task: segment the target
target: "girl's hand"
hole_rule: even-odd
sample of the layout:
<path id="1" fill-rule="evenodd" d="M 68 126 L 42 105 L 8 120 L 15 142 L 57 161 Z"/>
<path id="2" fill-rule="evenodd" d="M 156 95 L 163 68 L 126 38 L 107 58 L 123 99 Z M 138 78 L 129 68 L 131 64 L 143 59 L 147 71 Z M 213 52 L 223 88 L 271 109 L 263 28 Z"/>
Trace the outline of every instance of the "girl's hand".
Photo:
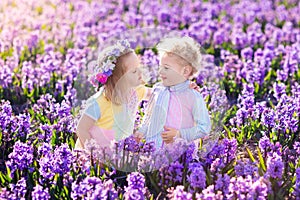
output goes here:
<path id="1" fill-rule="evenodd" d="M 171 143 L 175 142 L 174 141 L 174 139 L 175 137 L 180 135 L 179 130 L 178 130 L 174 128 L 164 126 L 165 131 L 164 132 L 163 131 L 161 135 L 164 142 L 168 144 Z"/>

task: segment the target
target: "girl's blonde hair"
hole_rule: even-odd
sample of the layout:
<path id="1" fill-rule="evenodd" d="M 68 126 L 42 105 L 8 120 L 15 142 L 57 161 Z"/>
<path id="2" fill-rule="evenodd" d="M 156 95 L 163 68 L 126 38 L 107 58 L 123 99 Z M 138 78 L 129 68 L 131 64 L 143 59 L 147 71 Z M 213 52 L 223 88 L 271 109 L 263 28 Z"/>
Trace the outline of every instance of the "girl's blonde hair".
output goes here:
<path id="1" fill-rule="evenodd" d="M 117 83 L 120 79 L 126 72 L 126 67 L 124 64 L 124 60 L 130 53 L 134 53 L 134 49 L 127 49 L 123 52 L 121 52 L 121 54 L 117 59 L 115 63 L 114 62 L 115 66 L 113 70 L 111 75 L 107 78 L 107 81 L 104 86 L 104 94 L 106 99 L 114 104 L 119 105 L 122 103 L 122 100 L 119 93 L 115 91 L 115 88 Z M 106 53 L 112 50 L 111 46 L 106 48 L 99 54 L 98 59 L 98 64 L 100 64 L 106 59 L 108 59 L 104 56 L 108 54 Z"/>

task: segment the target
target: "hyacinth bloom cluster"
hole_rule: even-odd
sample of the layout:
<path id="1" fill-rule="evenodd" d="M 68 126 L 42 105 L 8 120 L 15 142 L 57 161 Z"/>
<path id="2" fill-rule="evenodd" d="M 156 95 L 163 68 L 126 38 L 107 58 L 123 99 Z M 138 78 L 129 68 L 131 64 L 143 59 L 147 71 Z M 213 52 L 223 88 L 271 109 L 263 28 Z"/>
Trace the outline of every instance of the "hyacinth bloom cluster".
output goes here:
<path id="1" fill-rule="evenodd" d="M 24 170 L 29 168 L 33 161 L 33 147 L 25 143 L 19 141 L 15 143 L 13 150 L 13 152 L 8 156 L 10 160 L 7 163 L 8 167 L 12 170 L 11 171 L 13 177 L 13 173 L 17 170 Z"/>
<path id="2" fill-rule="evenodd" d="M 84 180 L 79 183 L 73 182 L 72 187 L 72 191 L 71 198 L 74 199 L 83 199 L 81 198 L 88 199 L 102 199 L 100 198 L 116 199 L 117 197 L 117 193 L 112 186 L 112 181 L 110 180 L 106 182 L 103 183 L 100 178 L 96 177 L 86 177 Z"/>
<path id="3" fill-rule="evenodd" d="M 133 199 L 141 200 L 146 198 L 145 179 L 143 175 L 137 172 L 133 172 L 127 176 L 128 187 L 125 188 L 124 199 L 129 200 L 135 200 Z"/>
<path id="4" fill-rule="evenodd" d="M 33 191 L 32 194 L 32 199 L 37 200 L 46 200 L 50 199 L 50 197 L 49 193 L 48 188 L 44 189 L 42 186 L 38 185 L 36 186 L 35 186 Z"/>
<path id="5" fill-rule="evenodd" d="M 190 182 L 190 186 L 193 188 L 197 188 L 204 189 L 206 186 L 206 174 L 201 164 L 199 163 L 191 163 L 189 167 L 189 171 L 190 173 L 188 177 L 188 181 Z"/>
<path id="6" fill-rule="evenodd" d="M 188 199 L 300 199 L 300 140 L 299 136 L 300 96 L 299 74 L 300 53 L 300 9 L 298 0 L 232 1 L 201 1 L 183 0 L 179 2 L 167 0 L 161 1 L 130 0 L 117 2 L 111 1 L 82 0 L 20 1 L 1 0 L 0 5 L 0 134 L 0 199 Z M 189 35 L 201 44 L 205 66 L 194 81 L 200 86 L 200 91 L 207 105 L 213 126 L 208 140 L 201 140 L 199 146 L 190 146 L 182 142 L 157 151 L 152 143 L 134 141 L 132 137 L 111 144 L 111 150 L 97 151 L 97 143 L 90 144 L 85 152 L 73 149 L 76 138 L 76 123 L 80 104 L 94 93 L 94 89 L 89 83 L 89 75 L 96 87 L 103 86 L 114 69 L 116 59 L 127 49 L 134 50 L 141 58 L 148 87 L 159 81 L 159 58 L 155 45 L 166 36 L 182 36 Z M 100 57 L 94 70 L 87 70 L 88 65 L 99 56 L 98 50 L 111 45 L 109 53 Z M 136 126 L 142 121 L 147 101 L 139 109 Z M 115 41 L 129 39 L 130 44 Z"/>
<path id="7" fill-rule="evenodd" d="M 97 63 L 94 67 L 93 72 L 94 73 L 89 76 L 89 79 L 93 86 L 98 87 L 100 87 L 106 83 L 109 76 L 111 76 L 116 65 L 117 58 L 123 54 L 130 49 L 130 44 L 128 40 L 123 40 L 121 41 L 117 41 L 117 43 L 112 47 L 110 51 L 105 52 L 105 55 L 99 56 Z"/>

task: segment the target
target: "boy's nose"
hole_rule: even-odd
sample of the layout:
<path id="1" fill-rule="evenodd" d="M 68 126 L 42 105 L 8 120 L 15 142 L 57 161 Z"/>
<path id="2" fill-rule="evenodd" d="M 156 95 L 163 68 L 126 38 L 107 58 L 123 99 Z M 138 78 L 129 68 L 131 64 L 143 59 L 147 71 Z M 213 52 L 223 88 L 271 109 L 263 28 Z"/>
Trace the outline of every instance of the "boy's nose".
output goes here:
<path id="1" fill-rule="evenodd" d="M 142 75 L 143 72 L 141 68 L 139 68 L 137 69 L 138 75 Z"/>
<path id="2" fill-rule="evenodd" d="M 162 74 L 162 71 L 160 69 L 158 72 L 159 76 L 163 75 Z"/>

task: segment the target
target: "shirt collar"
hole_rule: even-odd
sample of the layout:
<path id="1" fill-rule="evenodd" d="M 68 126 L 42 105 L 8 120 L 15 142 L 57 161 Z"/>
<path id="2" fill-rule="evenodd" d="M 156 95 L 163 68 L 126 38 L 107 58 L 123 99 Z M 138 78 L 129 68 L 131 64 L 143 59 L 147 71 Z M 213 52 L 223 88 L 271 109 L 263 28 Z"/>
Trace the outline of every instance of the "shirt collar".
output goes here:
<path id="1" fill-rule="evenodd" d="M 190 81 L 188 80 L 186 80 L 186 81 L 173 86 L 166 87 L 170 92 L 174 92 L 183 91 L 189 88 Z"/>

